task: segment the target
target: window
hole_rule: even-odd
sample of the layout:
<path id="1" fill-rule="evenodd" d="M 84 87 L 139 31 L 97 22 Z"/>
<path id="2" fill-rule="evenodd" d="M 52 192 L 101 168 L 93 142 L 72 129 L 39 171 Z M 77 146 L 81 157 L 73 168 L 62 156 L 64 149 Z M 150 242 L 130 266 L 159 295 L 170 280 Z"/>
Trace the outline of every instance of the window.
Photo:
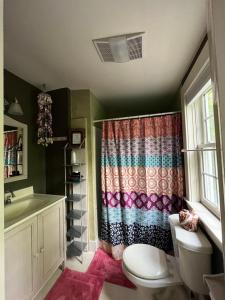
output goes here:
<path id="1" fill-rule="evenodd" d="M 190 102 L 187 106 L 186 122 L 187 128 L 187 145 L 189 150 L 193 150 L 193 153 L 188 155 L 189 170 L 190 168 L 189 176 L 195 176 L 196 180 L 191 183 L 199 186 L 199 188 L 195 190 L 195 194 L 197 190 L 199 200 L 209 209 L 215 214 L 219 214 L 219 198 L 218 179 L 215 136 L 215 125 L 213 107 L 213 93 L 210 79 Z"/>
<path id="2" fill-rule="evenodd" d="M 200 147 L 204 150 L 200 152 L 200 171 L 202 179 L 202 188 L 201 186 L 202 192 L 201 199 L 203 203 L 207 205 L 211 205 L 217 209 L 218 209 L 219 205 L 218 190 L 218 183 L 216 151 L 210 149 L 216 149 L 215 138 L 215 126 L 213 108 L 213 96 L 212 87 L 210 86 L 207 90 L 203 92 L 201 99 L 202 103 L 203 117 L 202 119 L 204 132 L 204 137 L 203 139 L 204 143 Z"/>

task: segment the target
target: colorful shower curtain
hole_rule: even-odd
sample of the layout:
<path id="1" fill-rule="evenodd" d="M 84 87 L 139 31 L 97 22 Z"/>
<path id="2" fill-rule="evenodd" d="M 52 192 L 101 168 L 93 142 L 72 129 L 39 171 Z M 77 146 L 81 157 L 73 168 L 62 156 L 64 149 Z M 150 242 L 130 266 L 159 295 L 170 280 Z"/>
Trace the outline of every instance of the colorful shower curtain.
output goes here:
<path id="1" fill-rule="evenodd" d="M 146 243 L 157 247 L 167 251 L 172 248 L 172 244 L 168 216 L 181 210 L 184 190 L 184 180 L 183 161 L 181 152 L 182 142 L 181 113 L 165 115 L 155 117 L 112 121 L 105 121 L 103 124 L 102 143 L 102 166 L 101 170 L 102 182 L 102 214 L 101 245 L 107 252 L 111 252 L 115 259 L 120 259 L 125 246 L 135 243 Z"/>

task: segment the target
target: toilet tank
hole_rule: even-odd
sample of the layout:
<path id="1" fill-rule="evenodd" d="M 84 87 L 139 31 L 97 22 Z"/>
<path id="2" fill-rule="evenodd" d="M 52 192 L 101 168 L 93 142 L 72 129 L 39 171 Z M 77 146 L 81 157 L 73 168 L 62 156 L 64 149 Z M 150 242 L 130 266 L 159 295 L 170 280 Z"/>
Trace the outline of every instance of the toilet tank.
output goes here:
<path id="1" fill-rule="evenodd" d="M 169 219 L 173 241 L 175 256 L 177 257 L 179 268 L 180 274 L 185 284 L 194 292 L 200 294 L 208 294 L 208 290 L 203 281 L 203 274 L 211 274 L 211 261 L 212 247 L 209 241 L 199 227 L 198 232 L 189 232 L 180 226 L 178 214 L 174 214 L 169 217 Z"/>

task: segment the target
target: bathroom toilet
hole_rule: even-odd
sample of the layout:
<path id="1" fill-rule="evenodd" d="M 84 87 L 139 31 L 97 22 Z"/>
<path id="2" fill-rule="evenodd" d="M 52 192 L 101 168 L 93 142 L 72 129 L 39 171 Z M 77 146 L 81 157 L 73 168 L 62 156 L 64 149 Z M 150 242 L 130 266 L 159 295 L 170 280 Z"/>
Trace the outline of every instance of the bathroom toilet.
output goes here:
<path id="1" fill-rule="evenodd" d="M 123 255 L 123 261 L 122 265 L 124 273 L 128 278 L 132 282 L 137 286 L 145 287 L 153 290 L 158 289 L 185 284 L 191 291 L 200 295 L 209 294 L 203 280 L 203 274 L 211 274 L 211 260 L 212 248 L 210 243 L 200 228 L 197 232 L 189 232 L 182 228 L 179 223 L 179 217 L 177 213 L 169 217 L 173 242 L 175 257 L 168 255 L 163 251 L 155 247 L 144 244 L 134 244 L 125 248 Z"/>

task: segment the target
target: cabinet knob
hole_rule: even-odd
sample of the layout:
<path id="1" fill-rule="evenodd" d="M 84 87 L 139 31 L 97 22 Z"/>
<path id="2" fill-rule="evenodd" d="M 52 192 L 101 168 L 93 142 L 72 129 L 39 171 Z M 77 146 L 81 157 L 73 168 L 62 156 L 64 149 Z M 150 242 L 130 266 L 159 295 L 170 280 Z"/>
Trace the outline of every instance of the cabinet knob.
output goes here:
<path id="1" fill-rule="evenodd" d="M 44 252 L 44 248 L 41 248 L 40 251 L 40 253 L 43 253 Z"/>
<path id="2" fill-rule="evenodd" d="M 33 258 L 36 258 L 34 259 L 38 258 L 39 254 L 38 256 L 38 253 L 34 254 L 33 253 Z"/>

